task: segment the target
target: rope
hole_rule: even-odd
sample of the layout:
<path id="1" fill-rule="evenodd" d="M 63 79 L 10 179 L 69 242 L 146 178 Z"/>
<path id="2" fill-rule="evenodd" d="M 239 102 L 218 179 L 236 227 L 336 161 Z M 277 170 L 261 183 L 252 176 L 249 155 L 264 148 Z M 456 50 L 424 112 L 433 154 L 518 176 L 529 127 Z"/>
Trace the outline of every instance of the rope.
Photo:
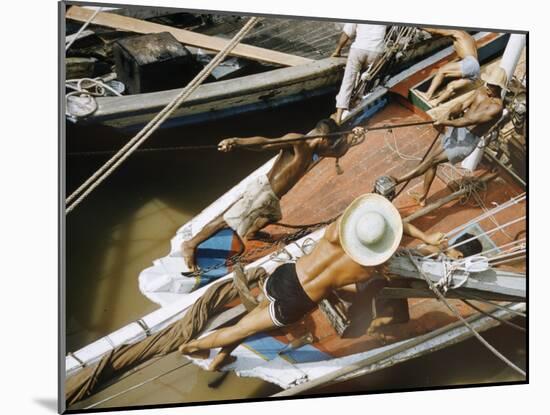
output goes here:
<path id="1" fill-rule="evenodd" d="M 259 19 L 256 17 L 252 17 L 226 46 L 223 50 L 219 52 L 187 86 L 161 111 L 133 138 L 73 193 L 66 200 L 67 207 L 66 213 L 70 212 L 90 193 L 102 182 L 125 160 L 179 107 L 183 101 L 189 97 L 211 73 L 214 69 L 245 36 L 249 32 Z"/>
<path id="2" fill-rule="evenodd" d="M 472 225 L 478 223 L 487 218 L 491 215 L 495 214 L 519 203 L 526 199 L 526 193 L 521 194 L 512 198 L 506 202 L 496 207 L 491 209 L 484 213 L 469 221 L 464 224 L 460 225 L 447 233 L 447 236 L 452 236 Z"/>
<path id="3" fill-rule="evenodd" d="M 482 314 L 492 318 L 498 321 L 503 324 L 507 325 L 513 328 L 521 331 L 526 332 L 526 329 L 523 327 L 503 319 L 490 313 L 488 313 L 480 308 L 476 306 L 469 301 L 465 299 L 460 300 L 468 305 L 468 306 Z"/>
<path id="4" fill-rule="evenodd" d="M 503 355 L 481 336 L 460 314 L 456 309 L 441 293 L 434 285 L 430 279 L 413 258 L 409 250 L 407 252 L 410 260 L 417 270 L 423 277 L 431 289 L 440 301 L 442 301 L 445 305 L 471 332 L 479 341 L 497 357 L 511 368 L 525 377 L 526 373 Z"/>
<path id="5" fill-rule="evenodd" d="M 441 132 L 438 131 L 437 135 L 435 137 L 422 158 L 419 163 L 419 165 L 423 162 L 424 162 L 430 152 L 434 146 L 438 139 L 441 133 Z M 408 185 L 411 181 L 413 177 L 405 182 L 399 191 L 395 193 L 394 199 L 398 197 Z M 431 121 L 429 122 L 425 122 L 428 123 L 432 123 L 435 121 Z"/>
<path id="6" fill-rule="evenodd" d="M 72 40 L 66 45 L 66 51 L 70 48 L 75 41 L 79 38 L 81 34 L 86 28 L 95 18 L 97 15 L 102 9 L 102 7 L 98 7 L 95 11 L 90 17 L 81 27 L 74 36 Z"/>
<path id="7" fill-rule="evenodd" d="M 471 299 L 488 304 L 500 309 L 505 310 L 509 310 L 509 309 L 497 303 L 483 299 L 483 298 L 478 296 L 471 293 L 468 293 L 468 295 Z M 510 310 L 513 314 L 526 318 L 526 314 L 518 311 L 512 310 Z"/>
<path id="8" fill-rule="evenodd" d="M 465 240 L 455 244 L 448 247 L 447 250 L 460 246 L 473 240 L 478 239 L 483 236 L 488 236 L 492 234 L 501 229 L 505 228 L 514 224 L 526 218 L 526 216 L 522 216 L 522 217 L 512 220 L 508 222 L 503 225 L 500 225 L 486 232 L 483 232 L 478 235 L 468 238 Z M 427 259 L 434 257 L 437 253 L 433 253 L 425 257 Z"/>
<path id="9" fill-rule="evenodd" d="M 473 184 L 472 188 L 468 188 L 467 196 L 461 198 L 459 203 L 466 204 L 472 196 L 477 204 L 483 211 L 488 212 L 489 210 L 484 202 L 485 196 L 482 198 L 479 193 L 480 191 L 484 192 L 484 196 L 486 194 L 487 186 L 485 182 L 479 183 L 479 186 L 477 186 L 472 182 L 476 179 L 470 176 L 466 176 L 462 175 L 460 171 L 456 167 L 451 164 L 446 165 L 459 176 L 462 181 L 460 185 L 460 189 L 465 189 L 463 185 Z M 499 224 L 494 215 L 490 214 L 488 217 L 494 225 L 498 226 Z M 447 174 L 445 170 L 441 168 L 441 172 L 451 181 L 457 181 L 451 175 Z M 505 231 L 501 230 L 504 235 L 513 241 L 514 238 Z M 449 186 L 449 181 L 445 183 Z"/>
<path id="10" fill-rule="evenodd" d="M 127 393 L 134 390 L 139 388 L 160 378 L 182 368 L 191 364 L 191 360 L 181 364 L 173 368 L 158 375 L 152 377 L 144 381 L 132 386 L 106 398 L 92 404 L 83 409 L 91 409 Z"/>

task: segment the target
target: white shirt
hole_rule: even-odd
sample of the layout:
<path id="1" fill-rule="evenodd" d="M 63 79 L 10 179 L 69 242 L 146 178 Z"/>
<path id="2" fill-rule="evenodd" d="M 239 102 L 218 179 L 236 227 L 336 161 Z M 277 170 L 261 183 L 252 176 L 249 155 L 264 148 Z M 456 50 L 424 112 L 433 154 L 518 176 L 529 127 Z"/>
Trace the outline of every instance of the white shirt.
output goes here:
<path id="1" fill-rule="evenodd" d="M 350 38 L 356 37 L 350 48 L 354 48 L 377 52 L 382 52 L 384 49 L 384 41 L 386 26 L 384 25 L 356 24 L 352 23 L 344 24 L 343 31 Z"/>

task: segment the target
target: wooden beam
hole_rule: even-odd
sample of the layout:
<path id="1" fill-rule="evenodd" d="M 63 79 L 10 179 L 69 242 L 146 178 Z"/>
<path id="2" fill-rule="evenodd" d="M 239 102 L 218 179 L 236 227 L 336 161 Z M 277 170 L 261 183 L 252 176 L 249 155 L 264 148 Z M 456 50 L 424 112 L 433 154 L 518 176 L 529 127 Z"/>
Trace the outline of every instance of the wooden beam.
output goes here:
<path id="1" fill-rule="evenodd" d="M 464 195 L 469 191 L 467 187 L 462 189 L 454 192 L 446 196 L 441 198 L 434 202 L 429 204 L 410 215 L 402 219 L 404 223 L 409 223 L 416 219 L 429 213 L 452 201 L 457 199 Z M 479 177 L 480 182 L 487 183 L 497 177 L 499 175 L 496 173 L 489 173 L 483 175 Z"/>
<path id="2" fill-rule="evenodd" d="M 180 42 L 186 45 L 217 51 L 222 50 L 230 40 L 206 35 L 190 31 L 119 15 L 103 12 L 99 12 L 92 23 L 98 25 L 131 32 L 145 34 L 152 33 L 169 32 Z M 295 66 L 313 62 L 310 59 L 244 44 L 241 43 L 234 48 L 231 55 L 260 61 L 273 64 L 277 64 L 285 66 Z M 77 6 L 73 6 L 66 12 L 66 18 L 82 22 L 87 21 L 95 11 Z"/>

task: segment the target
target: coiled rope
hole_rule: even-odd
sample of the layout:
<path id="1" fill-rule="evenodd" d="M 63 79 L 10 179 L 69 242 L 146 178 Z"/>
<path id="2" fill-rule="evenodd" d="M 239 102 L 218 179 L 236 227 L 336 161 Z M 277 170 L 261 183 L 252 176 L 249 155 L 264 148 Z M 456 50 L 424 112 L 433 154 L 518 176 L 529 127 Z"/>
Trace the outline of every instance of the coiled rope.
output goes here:
<path id="1" fill-rule="evenodd" d="M 66 214 L 70 212 L 89 194 L 101 183 L 123 162 L 168 118 L 202 83 L 211 73 L 214 69 L 246 35 L 259 20 L 257 17 L 252 17 L 224 48 L 203 69 L 165 108 L 161 111 L 134 137 L 125 145 L 97 171 L 66 199 Z"/>

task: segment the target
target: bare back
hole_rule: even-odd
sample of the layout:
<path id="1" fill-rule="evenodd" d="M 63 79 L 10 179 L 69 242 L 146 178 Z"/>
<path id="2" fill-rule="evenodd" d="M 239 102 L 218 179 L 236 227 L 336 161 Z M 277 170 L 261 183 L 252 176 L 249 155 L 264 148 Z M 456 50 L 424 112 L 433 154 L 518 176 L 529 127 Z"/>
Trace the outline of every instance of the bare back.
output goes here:
<path id="1" fill-rule="evenodd" d="M 499 120 L 502 113 L 502 100 L 499 98 L 492 97 L 487 94 L 483 88 L 478 88 L 475 93 L 474 99 L 469 107 L 468 106 L 467 112 L 469 116 L 473 116 L 474 114 L 481 113 L 491 114 L 490 120 L 486 122 L 478 124 L 470 128 L 471 132 L 480 137 L 484 136 L 497 121 Z"/>
<path id="2" fill-rule="evenodd" d="M 458 56 L 463 59 L 467 56 L 472 56 L 477 59 L 478 57 L 477 50 L 477 46 L 475 41 L 473 37 L 466 32 L 457 30 L 456 31 L 452 31 L 453 45 Z"/>
<path id="3" fill-rule="evenodd" d="M 366 280 L 373 275 L 374 268 L 369 268 L 361 266 L 350 258 L 341 247 L 339 240 L 338 232 L 340 220 L 328 226 L 323 237 L 317 244 L 311 253 L 299 259 L 296 264 L 296 269 L 299 280 L 306 293 L 313 301 L 317 302 L 329 295 L 331 290 L 343 287 L 347 285 Z"/>
<path id="4" fill-rule="evenodd" d="M 279 154 L 273 166 L 267 175 L 273 191 L 279 198 L 285 194 L 302 178 L 309 168 L 313 161 L 313 150 L 305 143 L 297 143 L 290 148 L 280 150 Z M 285 135 L 286 138 L 298 138 L 303 135 L 293 133 Z"/>

